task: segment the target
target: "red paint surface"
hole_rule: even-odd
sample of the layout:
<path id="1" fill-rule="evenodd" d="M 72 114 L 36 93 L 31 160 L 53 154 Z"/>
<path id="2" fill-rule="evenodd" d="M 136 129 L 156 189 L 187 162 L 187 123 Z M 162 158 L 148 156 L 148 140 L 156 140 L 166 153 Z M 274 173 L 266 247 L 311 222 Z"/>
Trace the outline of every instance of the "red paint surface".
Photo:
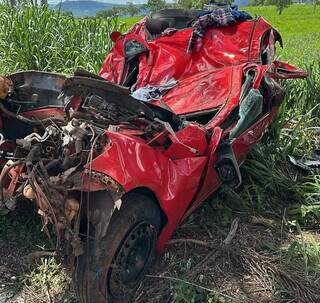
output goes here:
<path id="1" fill-rule="evenodd" d="M 124 53 L 124 43 L 130 39 L 138 40 L 148 49 L 148 53 L 140 55 L 137 88 L 147 85 L 160 85 L 173 78 L 179 81 L 179 85 L 170 90 L 160 101 L 153 102 L 160 106 L 164 103 L 177 114 L 186 114 L 212 111 L 212 120 L 205 126 L 206 134 L 196 128 L 188 127 L 175 135 L 188 134 L 183 138 L 184 144 L 175 141 L 166 151 L 157 150 L 126 136 L 108 133 L 112 143 L 106 150 L 104 154 L 93 162 L 94 169 L 104 172 L 118 181 L 128 191 L 138 187 L 146 187 L 153 191 L 168 219 L 168 223 L 162 231 L 158 244 L 159 251 L 163 250 L 165 243 L 181 220 L 187 216 L 222 184 L 214 167 L 217 159 L 216 149 L 221 139 L 227 133 L 219 127 L 228 117 L 232 111 L 239 106 L 239 99 L 244 76 L 249 69 L 254 69 L 256 74 L 252 87 L 259 88 L 264 77 L 280 78 L 276 71 L 279 66 L 289 69 L 292 76 L 305 76 L 302 71 L 278 62 L 261 65 L 261 53 L 268 45 L 273 56 L 274 50 L 275 36 L 271 26 L 262 17 L 255 20 L 240 23 L 224 28 L 207 30 L 205 37 L 201 40 L 190 55 L 186 52 L 192 29 L 181 30 L 168 37 L 159 37 L 149 41 L 145 40 L 144 21 L 133 27 L 126 36 L 119 39 L 105 61 L 100 72 L 102 77 L 120 84 L 126 76 Z M 239 164 L 243 162 L 252 145 L 257 143 L 277 112 L 275 107 L 270 112 L 266 112 L 258 121 L 231 143 Z M 196 149 L 197 153 L 192 154 L 186 145 Z"/>

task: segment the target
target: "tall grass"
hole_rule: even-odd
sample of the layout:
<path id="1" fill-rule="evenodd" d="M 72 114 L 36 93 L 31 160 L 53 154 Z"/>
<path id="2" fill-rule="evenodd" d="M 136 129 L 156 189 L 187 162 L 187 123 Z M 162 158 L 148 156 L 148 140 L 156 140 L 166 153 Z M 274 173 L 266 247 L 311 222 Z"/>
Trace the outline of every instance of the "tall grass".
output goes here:
<path id="1" fill-rule="evenodd" d="M 297 221 L 305 228 L 320 228 L 320 170 L 315 169 L 308 172 L 303 171 L 291 165 L 288 160 L 288 156 L 305 157 L 310 157 L 314 149 L 320 149 L 320 61 L 304 67 L 309 71 L 309 77 L 305 80 L 293 81 L 286 83 L 287 96 L 279 111 L 278 115 L 260 145 L 256 146 L 242 169 L 245 176 L 245 181 L 243 189 L 240 193 L 242 200 L 263 215 L 267 214 L 281 218 L 285 209 L 289 220 Z"/>
<path id="2" fill-rule="evenodd" d="M 96 19 L 77 19 L 69 14 L 64 14 L 50 10 L 49 8 L 41 8 L 26 6 L 16 11 L 5 6 L 0 6 L 0 72 L 10 72 L 20 70 L 31 69 L 69 73 L 78 67 L 82 67 L 91 71 L 98 71 L 104 58 L 112 45 L 109 36 L 112 31 L 122 29 L 123 25 L 118 18 Z"/>

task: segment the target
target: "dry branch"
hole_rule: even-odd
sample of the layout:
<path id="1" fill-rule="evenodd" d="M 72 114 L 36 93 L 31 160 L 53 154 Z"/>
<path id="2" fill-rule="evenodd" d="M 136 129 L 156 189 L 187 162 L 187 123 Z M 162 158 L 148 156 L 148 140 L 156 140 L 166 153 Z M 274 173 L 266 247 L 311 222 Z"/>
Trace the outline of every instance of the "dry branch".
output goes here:
<path id="1" fill-rule="evenodd" d="M 169 246 L 170 245 L 183 244 L 188 243 L 203 246 L 208 248 L 212 248 L 217 247 L 211 243 L 209 243 L 205 241 L 194 239 L 187 238 L 183 238 L 181 239 L 173 239 L 168 241 Z"/>

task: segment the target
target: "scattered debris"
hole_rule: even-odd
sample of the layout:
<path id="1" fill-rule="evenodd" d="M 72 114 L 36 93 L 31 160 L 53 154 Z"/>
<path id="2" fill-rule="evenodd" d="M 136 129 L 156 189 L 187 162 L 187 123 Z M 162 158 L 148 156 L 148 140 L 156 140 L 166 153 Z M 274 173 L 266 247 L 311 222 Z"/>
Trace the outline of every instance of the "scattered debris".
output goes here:
<path id="1" fill-rule="evenodd" d="M 320 168 L 320 150 L 315 150 L 314 149 L 311 160 L 309 157 L 309 159 L 305 157 L 299 158 L 298 158 L 288 155 L 290 163 L 299 168 L 306 171 L 309 171 L 315 168 Z"/>

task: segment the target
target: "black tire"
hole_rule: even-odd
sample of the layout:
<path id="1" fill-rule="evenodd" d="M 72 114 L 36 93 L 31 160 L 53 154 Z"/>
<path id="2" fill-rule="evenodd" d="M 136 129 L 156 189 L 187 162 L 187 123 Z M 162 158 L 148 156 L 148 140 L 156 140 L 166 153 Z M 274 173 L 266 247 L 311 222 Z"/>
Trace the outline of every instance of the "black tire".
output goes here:
<path id="1" fill-rule="evenodd" d="M 161 214 L 158 205 L 151 199 L 141 194 L 135 193 L 129 193 L 123 198 L 123 202 L 119 211 L 116 210 L 109 224 L 106 235 L 103 239 L 99 240 L 94 237 L 94 228 L 90 223 L 90 237 L 89 246 L 85 247 L 85 253 L 77 259 L 76 269 L 74 277 L 77 293 L 81 303 L 120 303 L 130 302 L 136 290 L 145 274 L 150 268 L 154 260 L 156 242 L 160 227 L 161 221 Z"/>

